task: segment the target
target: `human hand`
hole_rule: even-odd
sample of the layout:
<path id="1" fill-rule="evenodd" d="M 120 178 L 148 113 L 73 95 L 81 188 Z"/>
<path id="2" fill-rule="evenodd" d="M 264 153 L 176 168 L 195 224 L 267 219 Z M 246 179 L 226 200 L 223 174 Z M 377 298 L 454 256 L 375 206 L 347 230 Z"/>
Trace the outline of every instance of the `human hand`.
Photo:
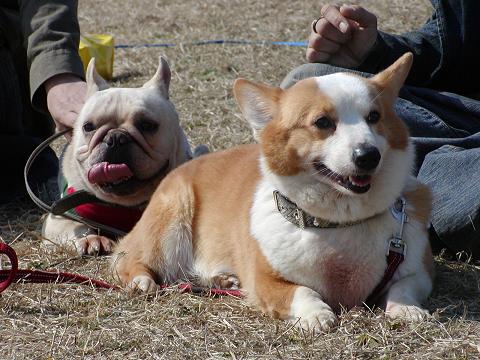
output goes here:
<path id="1" fill-rule="evenodd" d="M 55 122 L 57 131 L 61 131 L 69 128 L 73 128 L 78 115 L 84 103 L 86 94 L 86 83 L 75 75 L 65 73 L 56 75 L 47 80 L 44 84 L 47 96 L 47 107 L 50 114 Z M 67 139 L 71 138 L 67 135 Z"/>
<path id="2" fill-rule="evenodd" d="M 342 67 L 350 68 L 355 67 L 360 65 L 374 45 L 378 34 L 377 25 L 377 16 L 358 5 L 343 5 L 340 7 L 328 4 L 322 7 L 321 12 L 322 17 L 316 22 L 315 27 L 310 34 L 306 57 L 309 62 L 323 62 Z"/>

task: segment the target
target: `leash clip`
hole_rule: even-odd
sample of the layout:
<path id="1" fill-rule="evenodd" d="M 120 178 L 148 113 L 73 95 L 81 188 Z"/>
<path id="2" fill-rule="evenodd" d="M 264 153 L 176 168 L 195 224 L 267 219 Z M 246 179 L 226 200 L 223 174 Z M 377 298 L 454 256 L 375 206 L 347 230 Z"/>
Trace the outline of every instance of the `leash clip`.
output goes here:
<path id="1" fill-rule="evenodd" d="M 403 255 L 405 258 L 406 254 L 407 244 L 400 238 L 397 236 L 393 237 L 395 238 L 390 239 L 388 248 L 386 254 L 388 256 L 390 252 L 394 252 Z"/>
<path id="2" fill-rule="evenodd" d="M 406 255 L 406 250 L 407 246 L 403 239 L 404 226 L 408 221 L 408 217 L 405 210 L 406 206 L 406 200 L 402 197 L 395 202 L 392 208 L 395 213 L 393 214 L 395 218 L 399 223 L 399 229 L 398 234 L 391 239 L 389 241 L 387 253 L 387 257 L 390 251 L 401 254 L 404 256 Z"/>

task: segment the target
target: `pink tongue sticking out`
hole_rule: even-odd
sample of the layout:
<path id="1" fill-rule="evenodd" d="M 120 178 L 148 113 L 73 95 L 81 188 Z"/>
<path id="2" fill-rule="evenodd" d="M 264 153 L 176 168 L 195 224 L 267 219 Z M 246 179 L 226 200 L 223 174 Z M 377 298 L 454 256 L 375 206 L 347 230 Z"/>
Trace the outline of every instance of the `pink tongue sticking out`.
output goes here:
<path id="1" fill-rule="evenodd" d="M 105 183 L 116 182 L 133 176 L 132 172 L 126 164 L 110 164 L 107 162 L 103 162 L 94 165 L 88 172 L 88 179 L 90 183 L 94 184 L 101 183 L 99 184 Z"/>

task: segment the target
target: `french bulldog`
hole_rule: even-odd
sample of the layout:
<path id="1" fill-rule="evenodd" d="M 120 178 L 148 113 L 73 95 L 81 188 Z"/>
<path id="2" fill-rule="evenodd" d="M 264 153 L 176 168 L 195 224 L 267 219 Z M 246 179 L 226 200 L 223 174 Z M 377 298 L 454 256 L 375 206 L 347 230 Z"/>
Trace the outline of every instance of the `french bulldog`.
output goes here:
<path id="1" fill-rule="evenodd" d="M 159 65 L 155 75 L 140 88 L 110 88 L 106 81 L 96 72 L 94 58 L 90 61 L 86 73 L 87 90 L 86 101 L 75 124 L 71 141 L 64 150 L 61 167 L 65 181 L 60 190 L 65 195 L 84 190 L 112 206 L 101 204 L 84 204 L 73 209 L 79 215 L 100 223 L 128 232 L 138 219 L 158 184 L 173 169 L 193 157 L 186 137 L 179 123 L 178 115 L 174 106 L 169 99 L 170 69 L 164 58 L 160 57 Z M 110 253 L 113 239 L 98 233 L 81 223 L 58 216 L 49 213 L 44 222 L 42 232 L 45 244 L 73 244 L 80 254 Z"/>

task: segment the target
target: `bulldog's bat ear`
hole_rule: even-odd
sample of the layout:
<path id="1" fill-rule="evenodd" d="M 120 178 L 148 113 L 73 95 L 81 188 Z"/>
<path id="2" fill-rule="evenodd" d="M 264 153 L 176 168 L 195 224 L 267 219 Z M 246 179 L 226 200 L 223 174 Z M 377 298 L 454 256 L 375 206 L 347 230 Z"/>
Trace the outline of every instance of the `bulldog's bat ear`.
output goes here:
<path id="1" fill-rule="evenodd" d="M 159 60 L 159 64 L 156 72 L 154 76 L 142 86 L 145 88 L 152 88 L 150 87 L 156 88 L 167 100 L 169 97 L 169 86 L 171 78 L 171 72 L 168 64 L 166 60 L 161 56 L 160 56 Z"/>
<path id="2" fill-rule="evenodd" d="M 86 75 L 87 91 L 87 99 L 93 94 L 98 91 L 103 90 L 109 88 L 108 83 L 100 76 L 96 70 L 95 65 L 95 58 L 91 58 L 91 59 L 87 67 Z"/>

